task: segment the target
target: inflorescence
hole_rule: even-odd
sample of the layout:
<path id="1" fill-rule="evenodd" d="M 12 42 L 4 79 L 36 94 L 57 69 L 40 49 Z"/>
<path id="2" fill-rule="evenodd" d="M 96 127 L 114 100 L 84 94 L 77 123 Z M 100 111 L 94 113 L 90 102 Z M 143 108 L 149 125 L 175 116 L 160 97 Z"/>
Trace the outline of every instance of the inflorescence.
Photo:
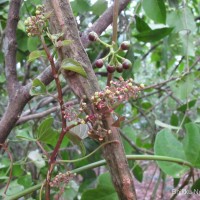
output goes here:
<path id="1" fill-rule="evenodd" d="M 54 177 L 54 179 L 49 183 L 50 187 L 60 187 L 61 184 L 68 184 L 70 180 L 72 180 L 74 178 L 74 174 L 70 173 L 72 172 L 67 171 L 67 172 L 63 174 L 64 173 L 60 173 Z"/>
<path id="2" fill-rule="evenodd" d="M 24 23 L 26 27 L 26 31 L 29 37 L 30 36 L 37 36 L 41 35 L 43 31 L 45 26 L 46 26 L 46 18 L 44 12 L 45 14 L 44 10 L 44 6 L 40 5 L 39 4 L 36 8 L 35 16 L 28 17 L 25 21 Z"/>

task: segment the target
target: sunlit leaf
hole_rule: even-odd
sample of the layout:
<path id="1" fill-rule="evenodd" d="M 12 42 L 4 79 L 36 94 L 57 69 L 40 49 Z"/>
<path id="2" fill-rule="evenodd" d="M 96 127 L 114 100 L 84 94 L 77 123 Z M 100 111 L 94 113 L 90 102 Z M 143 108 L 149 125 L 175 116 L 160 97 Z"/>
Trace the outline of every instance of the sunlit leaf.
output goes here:
<path id="1" fill-rule="evenodd" d="M 178 158 L 183 160 L 187 160 L 185 155 L 182 143 L 179 141 L 177 139 L 172 133 L 169 129 L 162 129 L 156 136 L 156 141 L 155 139 L 154 149 L 155 155 L 166 156 L 174 158 Z M 181 177 L 188 169 L 188 167 L 177 164 L 172 162 L 158 161 L 157 160 L 158 165 L 161 169 L 164 172 L 168 175 L 173 176 L 171 177 L 177 178 Z"/>
<path id="2" fill-rule="evenodd" d="M 159 23 L 165 24 L 166 20 L 166 12 L 165 1 L 163 0 L 143 0 L 142 2 L 142 6 L 147 16 L 156 22 Z"/>
<path id="3" fill-rule="evenodd" d="M 200 138 L 200 126 L 194 123 L 190 123 L 185 125 L 186 130 L 186 134 L 183 140 L 183 146 L 185 153 L 186 156 L 188 161 L 190 162 L 196 167 L 200 168 L 200 144 L 199 146 Z"/>
<path id="4" fill-rule="evenodd" d="M 155 120 L 155 124 L 161 127 L 170 129 L 174 129 L 178 130 L 179 128 L 180 127 L 170 125 L 160 121 L 161 120 Z"/>
<path id="5" fill-rule="evenodd" d="M 38 58 L 43 57 L 47 57 L 45 52 L 43 51 L 45 50 L 36 50 L 32 52 L 31 52 L 28 58 L 28 62 L 31 62 Z"/>

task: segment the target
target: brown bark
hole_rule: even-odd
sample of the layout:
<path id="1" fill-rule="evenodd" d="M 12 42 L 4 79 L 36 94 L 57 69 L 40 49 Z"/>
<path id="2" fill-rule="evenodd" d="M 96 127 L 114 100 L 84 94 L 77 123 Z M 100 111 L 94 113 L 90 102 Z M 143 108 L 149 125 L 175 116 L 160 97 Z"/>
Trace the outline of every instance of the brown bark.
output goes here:
<path id="1" fill-rule="evenodd" d="M 7 30 L 6 34 L 12 34 L 12 36 L 4 40 L 5 45 L 4 46 L 5 50 L 5 54 L 11 55 L 5 57 L 6 62 L 6 72 L 7 82 L 11 85 L 7 88 L 9 89 L 10 99 L 14 99 L 14 103 L 9 101 L 8 105 L 2 118 L 0 122 L 0 144 L 3 144 L 18 120 L 21 113 L 28 101 L 32 98 L 29 93 L 32 83 L 28 84 L 22 88 L 18 89 L 16 88 L 20 87 L 17 81 L 16 64 L 16 32 L 17 24 L 19 16 L 19 11 L 21 0 L 12 0 L 10 3 L 9 14 L 9 18 L 10 18 L 7 22 Z M 90 42 L 87 37 L 88 32 L 93 31 L 97 32 L 99 34 L 103 32 L 110 24 L 112 21 L 112 11 L 113 7 L 108 8 L 96 22 L 82 34 L 81 40 L 84 47 L 88 46 Z M 38 77 L 46 86 L 53 80 L 53 76 L 52 76 L 50 67 L 46 68 Z M 131 0 L 121 0 L 119 7 L 119 11 L 120 13 Z M 9 43 L 13 45 L 9 49 L 8 41 L 14 41 Z M 23 94 L 25 98 L 19 98 Z M 59 68 L 59 64 L 55 67 Z M 11 51 L 11 53 L 8 52 Z"/>
<path id="2" fill-rule="evenodd" d="M 63 47 L 59 52 L 60 62 L 65 58 L 69 57 L 74 59 L 81 63 L 85 70 L 87 74 L 87 79 L 86 79 L 78 75 L 79 74 L 69 73 L 63 70 L 63 74 L 69 83 L 70 86 L 76 95 L 81 98 L 85 95 L 90 104 L 90 98 L 95 92 L 99 90 L 98 82 L 93 70 L 89 59 L 86 53 L 79 37 L 78 31 L 75 20 L 73 16 L 69 1 L 59 0 L 50 0 L 46 2 L 47 9 L 52 12 L 52 16 L 50 20 L 51 28 L 52 33 L 64 33 L 64 38 L 74 42 L 68 47 Z M 107 136 L 106 141 L 118 141 L 118 143 L 113 143 L 106 145 L 103 150 L 104 154 L 104 158 L 106 159 L 112 178 L 113 183 L 120 199 L 123 200 L 132 200 L 136 199 L 136 197 L 132 175 L 129 169 L 127 161 L 121 141 L 119 132 L 116 128 L 112 126 L 113 122 L 111 115 L 110 115 L 105 118 L 103 122 L 105 128 L 112 131 L 111 135 Z"/>

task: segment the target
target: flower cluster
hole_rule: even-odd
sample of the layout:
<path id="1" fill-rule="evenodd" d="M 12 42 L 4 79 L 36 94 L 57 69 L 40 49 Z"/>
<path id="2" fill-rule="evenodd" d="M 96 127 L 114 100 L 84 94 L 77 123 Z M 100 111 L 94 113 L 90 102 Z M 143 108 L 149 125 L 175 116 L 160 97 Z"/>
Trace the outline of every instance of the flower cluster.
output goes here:
<path id="1" fill-rule="evenodd" d="M 25 20 L 25 22 L 24 23 L 26 27 L 26 29 L 28 36 L 36 36 L 41 35 L 42 31 L 43 33 L 43 28 L 45 27 L 46 23 L 46 17 L 44 15 L 44 6 L 40 5 L 39 4 L 36 8 L 36 12 L 35 14 L 37 15 L 29 17 Z"/>
<path id="2" fill-rule="evenodd" d="M 133 84 L 133 79 L 130 79 L 126 81 L 121 77 L 120 77 L 118 81 L 111 81 L 111 85 L 110 86 L 106 86 L 105 90 L 99 92 L 95 92 L 95 94 L 91 97 L 91 101 L 94 107 L 94 113 L 90 114 L 86 116 L 86 120 L 89 127 L 88 135 L 92 138 L 101 141 L 103 141 L 106 136 L 112 133 L 112 131 L 110 130 L 105 129 L 102 121 L 106 116 L 108 114 L 113 113 L 115 108 L 120 104 L 125 101 L 126 101 L 130 98 L 137 98 L 139 92 L 144 88 L 144 84 L 138 85 Z M 85 108 L 81 108 L 82 111 Z M 83 102 L 82 104 L 86 105 Z"/>
<path id="3" fill-rule="evenodd" d="M 95 65 L 98 68 L 102 68 L 104 64 L 106 64 L 106 68 L 108 73 L 112 73 L 116 71 L 119 73 L 121 73 L 125 70 L 129 69 L 132 65 L 131 61 L 120 56 L 119 53 L 120 51 L 124 51 L 128 50 L 130 46 L 130 42 L 128 41 L 123 41 L 120 45 L 118 49 L 116 49 L 116 44 L 114 43 L 111 45 L 108 44 L 102 41 L 95 32 L 90 32 L 88 36 L 88 39 L 91 41 L 98 41 L 104 45 L 105 47 L 110 49 L 109 53 L 103 58 L 96 60 Z"/>
<path id="4" fill-rule="evenodd" d="M 128 100 L 130 98 L 137 98 L 138 94 L 144 86 L 143 84 L 139 85 L 134 85 L 133 83 L 133 79 L 130 79 L 126 81 L 121 77 L 120 76 L 119 81 L 110 81 L 111 85 L 106 87 L 104 91 L 96 92 L 95 92 L 94 96 L 91 97 L 91 99 L 95 106 L 97 110 L 102 112 L 104 113 L 108 112 L 112 112 L 115 107 L 119 105 L 121 103 Z"/>
<path id="5" fill-rule="evenodd" d="M 50 187 L 60 187 L 60 184 L 65 184 L 69 183 L 69 181 L 73 179 L 74 175 L 75 174 L 71 174 L 71 172 L 67 171 L 69 172 L 67 172 L 64 174 L 60 173 L 54 177 L 54 179 L 49 183 Z"/>
<path id="6" fill-rule="evenodd" d="M 91 125 L 90 128 L 88 132 L 88 136 L 94 139 L 96 139 L 100 141 L 101 143 L 105 137 L 106 136 L 112 133 L 112 131 L 110 130 L 105 129 L 103 126 L 102 119 L 103 115 L 99 113 L 95 113 L 97 114 L 93 114 L 86 116 L 88 123 L 92 124 Z"/>

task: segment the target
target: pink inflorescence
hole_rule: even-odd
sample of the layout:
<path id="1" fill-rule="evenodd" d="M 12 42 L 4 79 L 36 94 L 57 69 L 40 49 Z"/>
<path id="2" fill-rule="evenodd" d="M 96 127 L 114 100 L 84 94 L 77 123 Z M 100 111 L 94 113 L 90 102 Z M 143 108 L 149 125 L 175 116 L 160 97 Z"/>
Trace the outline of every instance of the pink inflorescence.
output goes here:
<path id="1" fill-rule="evenodd" d="M 74 174 L 72 174 L 72 173 L 68 171 L 69 172 L 63 173 L 65 174 L 60 173 L 54 177 L 54 179 L 48 184 L 52 187 L 60 187 L 61 184 L 68 184 L 70 180 L 72 180 L 74 176 Z"/>
<path id="2" fill-rule="evenodd" d="M 120 78 L 118 81 L 111 81 L 111 86 L 106 86 L 105 90 L 104 91 L 96 92 L 95 93 L 91 98 L 91 99 L 98 110 L 101 110 L 105 108 L 109 108 L 109 111 L 113 112 L 112 111 L 113 106 L 118 105 L 123 102 L 126 101 L 131 98 L 137 98 L 138 94 L 143 87 L 143 85 L 138 86 L 133 84 L 133 79 L 130 79 L 126 81 L 121 77 Z"/>

